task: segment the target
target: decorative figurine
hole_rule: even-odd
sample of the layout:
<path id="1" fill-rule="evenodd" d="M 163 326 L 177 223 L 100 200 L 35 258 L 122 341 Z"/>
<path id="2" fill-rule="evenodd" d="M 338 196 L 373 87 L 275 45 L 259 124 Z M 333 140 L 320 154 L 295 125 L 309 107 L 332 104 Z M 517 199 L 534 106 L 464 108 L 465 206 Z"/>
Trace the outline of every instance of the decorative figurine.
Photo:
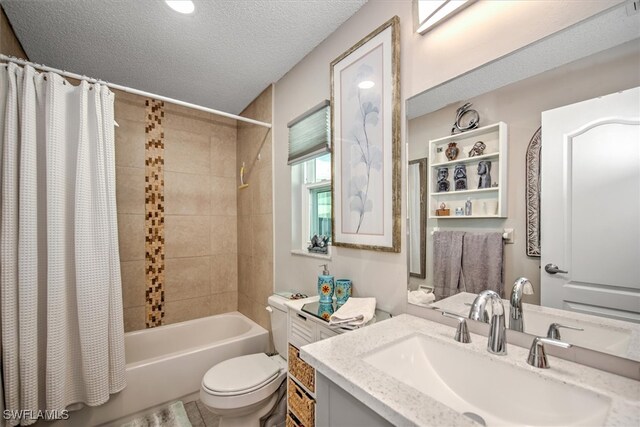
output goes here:
<path id="1" fill-rule="evenodd" d="M 329 236 L 325 236 L 323 235 L 319 236 L 315 234 L 311 239 L 311 243 L 308 247 L 308 251 L 315 253 L 328 254 L 328 244 Z"/>
<path id="2" fill-rule="evenodd" d="M 456 111 L 456 120 L 452 128 L 451 133 L 452 135 L 456 133 L 456 131 L 463 132 L 477 128 L 479 124 L 480 117 L 478 112 L 470 108 L 473 103 L 466 103 Z M 471 117 L 466 124 L 463 121 L 463 116 L 470 115 Z"/>
<path id="3" fill-rule="evenodd" d="M 471 216 L 472 214 L 472 203 L 469 197 L 465 203 L 464 214 L 466 216 Z"/>
<path id="4" fill-rule="evenodd" d="M 478 164 L 478 169 L 477 171 L 479 176 L 479 180 L 478 189 L 489 188 L 491 187 L 491 174 L 490 176 L 491 168 L 491 161 L 480 161 Z"/>
<path id="5" fill-rule="evenodd" d="M 486 144 L 485 143 L 481 141 L 477 141 L 469 152 L 469 157 L 481 156 L 486 148 Z"/>
<path id="6" fill-rule="evenodd" d="M 440 209 L 437 209 L 436 212 L 436 216 L 449 216 L 450 214 L 450 209 L 448 209 L 447 210 L 446 205 L 443 201 L 440 205 Z"/>
<path id="7" fill-rule="evenodd" d="M 447 167 L 440 167 L 439 169 L 438 167 L 437 178 L 438 176 L 437 183 L 437 188 L 438 192 L 448 192 L 450 187 L 450 184 L 448 180 L 449 173 Z"/>
<path id="8" fill-rule="evenodd" d="M 457 164 L 454 169 L 454 174 L 453 178 L 454 178 L 455 191 L 463 190 L 467 190 L 467 179 L 466 166 L 462 164 Z"/>
<path id="9" fill-rule="evenodd" d="M 448 160 L 452 161 L 456 159 L 459 153 L 459 149 L 456 142 L 452 142 L 448 144 L 448 148 L 446 149 L 445 154 Z"/>

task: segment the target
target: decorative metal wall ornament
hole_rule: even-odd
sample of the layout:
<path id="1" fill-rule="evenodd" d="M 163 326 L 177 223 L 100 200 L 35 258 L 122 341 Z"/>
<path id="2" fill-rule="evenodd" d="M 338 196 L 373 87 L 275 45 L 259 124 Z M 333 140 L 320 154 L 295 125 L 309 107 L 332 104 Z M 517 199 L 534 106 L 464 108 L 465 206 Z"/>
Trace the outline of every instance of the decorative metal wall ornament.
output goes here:
<path id="1" fill-rule="evenodd" d="M 445 150 L 445 154 L 448 160 L 452 161 L 456 159 L 459 153 L 459 149 L 456 142 L 451 142 L 450 144 L 449 142 L 447 149 Z"/>
<path id="2" fill-rule="evenodd" d="M 479 161 L 477 171 L 479 178 L 478 189 L 491 188 L 491 161 Z"/>
<path id="3" fill-rule="evenodd" d="M 467 190 L 467 177 L 466 166 L 463 164 L 457 164 L 454 169 L 454 180 L 455 190 L 458 191 L 463 190 Z"/>
<path id="4" fill-rule="evenodd" d="M 481 156 L 486 148 L 486 144 L 482 141 L 477 141 L 469 152 L 469 157 Z"/>
<path id="5" fill-rule="evenodd" d="M 452 128 L 451 133 L 452 135 L 458 132 L 463 132 L 471 130 L 477 128 L 479 125 L 480 117 L 478 112 L 470 108 L 473 103 L 466 103 L 456 111 L 456 120 Z"/>
<path id="6" fill-rule="evenodd" d="M 526 153 L 526 221 L 526 255 L 532 257 L 541 257 L 540 234 L 540 179 L 541 157 L 541 126 L 534 134 L 529 143 Z"/>

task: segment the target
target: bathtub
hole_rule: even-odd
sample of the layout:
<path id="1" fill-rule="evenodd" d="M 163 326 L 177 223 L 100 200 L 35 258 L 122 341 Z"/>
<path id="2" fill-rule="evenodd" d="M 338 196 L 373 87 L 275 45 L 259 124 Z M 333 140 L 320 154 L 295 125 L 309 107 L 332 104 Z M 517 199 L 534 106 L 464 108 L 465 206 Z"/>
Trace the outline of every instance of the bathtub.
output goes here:
<path id="1" fill-rule="evenodd" d="M 109 402 L 97 407 L 86 407 L 78 411 L 70 412 L 69 420 L 53 423 L 54 426 L 94 426 L 112 422 L 147 410 L 198 392 L 205 372 L 214 365 L 224 360 L 242 355 L 268 351 L 269 343 L 269 332 L 237 311 L 155 328 L 125 333 L 126 370 L 127 386 L 122 392 L 111 396 Z"/>

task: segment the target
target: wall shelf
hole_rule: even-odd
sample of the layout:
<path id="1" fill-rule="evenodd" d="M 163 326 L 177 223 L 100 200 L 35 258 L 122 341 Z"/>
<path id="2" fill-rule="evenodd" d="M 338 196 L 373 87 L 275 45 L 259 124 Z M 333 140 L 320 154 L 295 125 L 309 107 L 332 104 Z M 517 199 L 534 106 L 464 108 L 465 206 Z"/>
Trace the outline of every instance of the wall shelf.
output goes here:
<path id="1" fill-rule="evenodd" d="M 429 219 L 474 219 L 507 218 L 507 188 L 508 132 L 507 123 L 499 122 L 470 131 L 435 139 L 429 141 L 429 168 L 428 215 Z M 481 161 L 490 162 L 491 166 L 490 174 L 492 187 L 478 189 L 479 182 L 478 165 Z M 458 165 L 465 165 L 467 178 L 467 190 L 455 191 L 454 169 Z M 449 175 L 450 192 L 436 192 L 438 169 L 445 167 L 448 169 Z M 455 216 L 455 208 L 463 208 L 468 197 L 471 201 L 474 215 L 464 216 Z M 468 154 L 477 141 L 485 142 L 485 154 L 470 158 Z M 448 146 L 452 141 L 456 143 L 459 150 L 458 158 L 448 161 L 445 152 Z M 450 216 L 436 216 L 436 211 L 443 202 L 450 211 Z"/>

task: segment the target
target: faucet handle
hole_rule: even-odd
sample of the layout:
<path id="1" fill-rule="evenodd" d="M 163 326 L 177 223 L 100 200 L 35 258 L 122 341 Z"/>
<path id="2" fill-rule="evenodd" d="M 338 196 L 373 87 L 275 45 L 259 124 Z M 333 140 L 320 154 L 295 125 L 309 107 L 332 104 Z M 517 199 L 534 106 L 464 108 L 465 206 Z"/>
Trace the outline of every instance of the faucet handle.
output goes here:
<path id="1" fill-rule="evenodd" d="M 548 344 L 567 349 L 572 347 L 572 345 L 563 341 L 550 338 L 540 337 L 535 337 L 532 343 L 529 354 L 527 359 L 527 363 L 532 366 L 545 369 L 549 368 L 549 366 L 544 347 L 544 344 Z"/>
<path id="2" fill-rule="evenodd" d="M 458 342 L 463 343 L 470 343 L 471 341 L 470 335 L 468 329 L 465 317 L 453 313 L 442 311 L 443 316 L 455 319 L 459 321 L 456 331 L 454 339 Z"/>
<path id="3" fill-rule="evenodd" d="M 561 337 L 559 329 L 562 328 L 579 331 L 585 331 L 583 330 L 585 329 L 572 326 L 559 324 L 560 323 L 551 323 L 548 330 L 547 334 L 547 338 L 549 338 L 559 340 L 561 339 Z"/>

